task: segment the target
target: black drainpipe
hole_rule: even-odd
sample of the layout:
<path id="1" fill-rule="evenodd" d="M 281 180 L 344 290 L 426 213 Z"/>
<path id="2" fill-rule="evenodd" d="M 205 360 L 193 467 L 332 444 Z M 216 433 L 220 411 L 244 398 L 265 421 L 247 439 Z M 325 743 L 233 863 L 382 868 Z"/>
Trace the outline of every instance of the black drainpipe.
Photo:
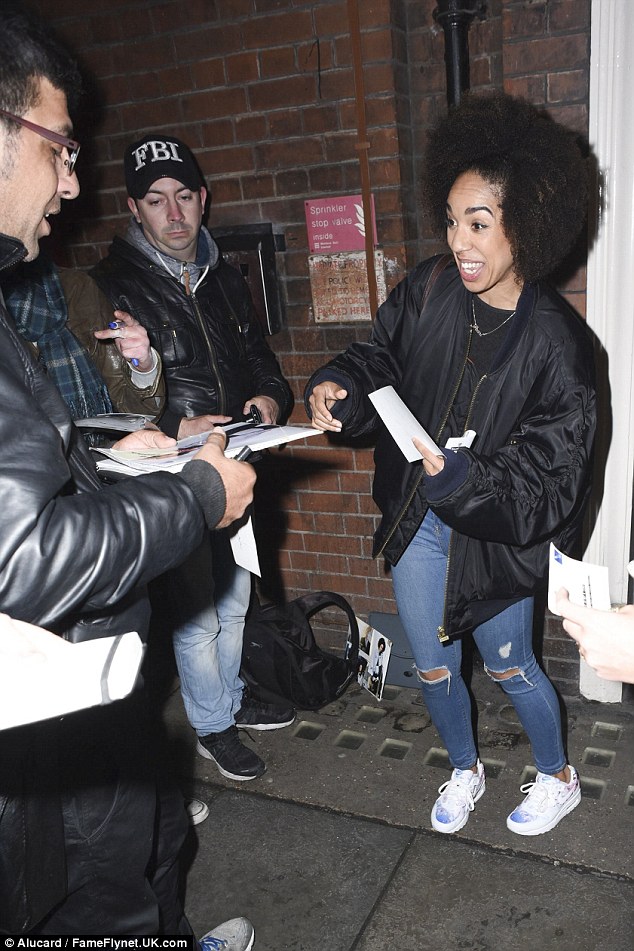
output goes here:
<path id="1" fill-rule="evenodd" d="M 433 13 L 433 17 L 443 28 L 445 39 L 445 55 L 447 86 L 447 97 L 449 108 L 459 103 L 461 94 L 470 89 L 468 32 L 473 18 L 485 19 L 486 0 L 439 0 L 438 5 Z"/>

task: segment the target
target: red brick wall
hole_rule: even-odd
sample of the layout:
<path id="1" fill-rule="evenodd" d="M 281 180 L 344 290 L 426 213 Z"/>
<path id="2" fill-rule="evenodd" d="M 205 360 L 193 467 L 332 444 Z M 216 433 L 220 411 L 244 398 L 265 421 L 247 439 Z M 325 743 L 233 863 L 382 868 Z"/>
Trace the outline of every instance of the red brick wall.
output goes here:
<path id="1" fill-rule="evenodd" d="M 270 340 L 299 402 L 293 418 L 303 422 L 302 389 L 310 372 L 353 340 L 367 337 L 369 324 L 315 324 L 312 315 L 304 199 L 360 191 L 351 47 L 345 0 L 188 0 L 54 0 L 32 0 L 31 5 L 48 18 L 74 47 L 95 81 L 90 110 L 77 126 L 78 137 L 87 141 L 79 166 L 84 191 L 75 208 L 66 209 L 55 252 L 77 266 L 89 266 L 104 252 L 114 232 L 123 229 L 127 215 L 121 165 L 123 146 L 145 130 L 168 130 L 184 138 L 196 151 L 212 194 L 210 227 L 265 221 L 285 237 L 286 251 L 277 257 L 286 313 L 285 328 Z M 265 594 L 291 596 L 316 587 L 333 589 L 349 596 L 358 614 L 395 609 L 383 564 L 369 559 L 376 513 L 370 498 L 372 450 L 333 446 L 320 435 L 304 448 L 290 448 L 261 464 L 258 530 Z M 371 179 L 376 204 L 378 236 L 386 256 L 388 288 L 418 259 L 440 247 L 427 230 L 417 190 L 426 128 L 446 106 L 443 32 L 431 17 L 437 0 L 359 0 Z M 583 133 L 587 128 L 590 0 L 489 0 L 487 18 L 473 23 L 469 36 L 472 88 L 504 88 L 548 107 L 555 117 Z M 565 288 L 580 311 L 584 312 L 584 269 L 568 276 Z"/>

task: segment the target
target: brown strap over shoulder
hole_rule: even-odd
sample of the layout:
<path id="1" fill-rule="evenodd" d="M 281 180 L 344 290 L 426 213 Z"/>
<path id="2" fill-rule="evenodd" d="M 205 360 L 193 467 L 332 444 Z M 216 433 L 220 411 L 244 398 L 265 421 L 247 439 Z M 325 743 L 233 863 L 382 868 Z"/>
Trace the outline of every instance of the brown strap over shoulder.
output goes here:
<path id="1" fill-rule="evenodd" d="M 428 279 L 423 296 L 421 306 L 421 313 L 426 304 L 435 283 L 437 279 L 442 272 L 449 264 L 453 260 L 453 256 L 447 253 L 442 255 L 435 264 Z"/>

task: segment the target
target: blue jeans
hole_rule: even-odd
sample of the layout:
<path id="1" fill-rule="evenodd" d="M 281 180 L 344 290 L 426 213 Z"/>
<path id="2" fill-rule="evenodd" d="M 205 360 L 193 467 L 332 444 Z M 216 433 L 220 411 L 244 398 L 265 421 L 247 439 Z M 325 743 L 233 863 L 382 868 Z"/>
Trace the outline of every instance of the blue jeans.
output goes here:
<path id="1" fill-rule="evenodd" d="M 461 673 L 462 643 L 460 637 L 442 645 L 437 638 L 437 629 L 443 622 L 444 591 L 450 530 L 430 509 L 418 531 L 398 563 L 391 570 L 399 614 L 419 672 L 447 671 L 446 676 L 432 682 L 420 678 L 422 693 L 432 720 L 444 743 L 453 766 L 463 770 L 476 764 L 477 753 L 472 724 L 471 700 Z M 526 598 L 512 605 L 493 618 L 474 629 L 473 636 L 488 674 L 499 674 L 518 668 L 519 673 L 503 679 L 494 678 L 509 697 L 530 740 L 537 770 L 553 775 L 567 765 L 563 745 L 559 702 L 553 686 L 537 663 L 532 650 L 533 598 Z"/>
<path id="2" fill-rule="evenodd" d="M 227 531 L 208 532 L 201 546 L 192 553 L 185 562 L 169 574 L 171 606 L 176 622 L 173 637 L 174 651 L 185 709 L 190 723 L 200 736 L 222 731 L 235 724 L 235 713 L 240 709 L 244 685 L 239 677 L 245 616 L 248 608 L 251 592 L 251 574 L 235 564 Z"/>

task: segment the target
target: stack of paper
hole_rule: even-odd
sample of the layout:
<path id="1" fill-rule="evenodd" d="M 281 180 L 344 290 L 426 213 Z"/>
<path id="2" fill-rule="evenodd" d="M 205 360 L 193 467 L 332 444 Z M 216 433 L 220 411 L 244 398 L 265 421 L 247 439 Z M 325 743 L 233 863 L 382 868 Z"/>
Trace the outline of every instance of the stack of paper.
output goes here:
<path id="1" fill-rule="evenodd" d="M 96 463 L 98 471 L 130 476 L 138 475 L 144 472 L 165 471 L 179 472 L 187 462 L 191 461 L 210 435 L 210 431 L 179 440 L 172 449 L 150 449 L 134 451 L 92 447 L 99 457 Z M 227 436 L 226 456 L 232 457 L 238 454 L 242 448 L 248 447 L 254 451 L 258 451 L 277 446 L 296 440 L 324 434 L 308 426 L 290 425 L 282 426 L 267 424 L 237 423 L 222 427 Z"/>

